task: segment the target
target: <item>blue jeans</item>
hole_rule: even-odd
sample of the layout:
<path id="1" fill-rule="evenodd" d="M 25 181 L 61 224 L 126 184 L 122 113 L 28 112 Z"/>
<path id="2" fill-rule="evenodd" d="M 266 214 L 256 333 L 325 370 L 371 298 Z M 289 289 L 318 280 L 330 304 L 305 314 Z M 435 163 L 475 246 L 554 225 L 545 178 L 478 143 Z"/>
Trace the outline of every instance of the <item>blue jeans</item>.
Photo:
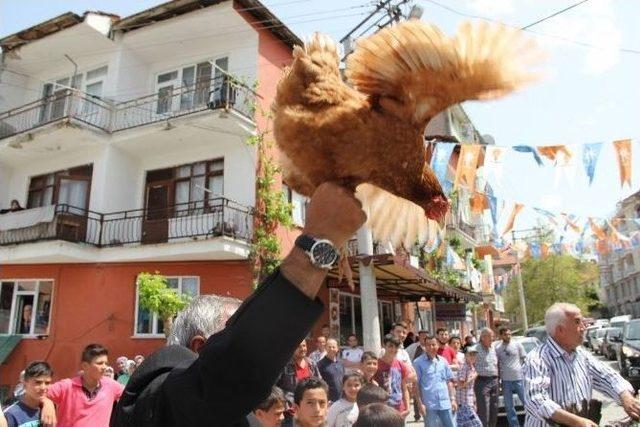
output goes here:
<path id="1" fill-rule="evenodd" d="M 516 393 L 520 399 L 523 405 L 524 403 L 524 389 L 522 380 L 510 381 L 506 381 L 502 381 L 503 394 L 505 406 L 508 422 L 510 427 L 519 427 L 519 422 L 517 416 L 513 399 L 513 394 Z"/>
<path id="2" fill-rule="evenodd" d="M 425 419 L 425 427 L 434 427 L 440 425 L 443 427 L 456 427 L 455 419 L 453 413 L 451 409 L 443 410 L 432 410 L 427 408 Z M 440 420 L 440 424 L 438 424 L 438 420 Z"/>

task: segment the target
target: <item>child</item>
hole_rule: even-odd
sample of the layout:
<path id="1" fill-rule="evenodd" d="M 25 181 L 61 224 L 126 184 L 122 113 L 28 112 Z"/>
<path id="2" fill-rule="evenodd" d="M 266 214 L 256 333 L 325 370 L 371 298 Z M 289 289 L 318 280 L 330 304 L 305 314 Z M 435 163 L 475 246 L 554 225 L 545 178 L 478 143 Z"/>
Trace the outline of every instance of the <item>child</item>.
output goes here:
<path id="1" fill-rule="evenodd" d="M 364 383 L 370 383 L 376 385 L 380 385 L 373 379 L 378 369 L 378 359 L 374 353 L 370 351 L 363 352 L 361 359 L 361 369 L 363 373 L 364 379 L 363 377 Z"/>
<path id="2" fill-rule="evenodd" d="M 24 380 L 24 394 L 20 400 L 7 408 L 4 413 L 9 427 L 16 427 L 26 425 L 40 425 L 40 407 L 47 393 L 52 380 L 53 373 L 51 367 L 45 362 L 41 361 L 31 362 L 25 371 Z"/>
<path id="3" fill-rule="evenodd" d="M 323 380 L 315 377 L 310 377 L 303 380 L 298 383 L 294 392 L 294 400 L 295 416 L 294 427 L 323 427 L 326 421 L 328 398 L 328 386 Z"/>
<path id="4" fill-rule="evenodd" d="M 359 412 L 358 406 L 356 400 L 358 393 L 364 382 L 363 376 L 358 372 L 353 372 L 344 376 L 342 388 L 342 398 L 332 404 L 328 410 L 327 419 L 327 427 L 349 427 L 353 425 L 358 418 Z"/>
<path id="5" fill-rule="evenodd" d="M 281 389 L 274 385 L 270 394 L 267 399 L 266 399 L 257 406 L 248 417 L 250 427 L 279 427 L 284 419 L 285 403 L 285 396 Z"/>
<path id="6" fill-rule="evenodd" d="M 482 427 L 482 424 L 476 412 L 476 406 L 474 390 L 474 383 L 477 376 L 475 365 L 477 354 L 477 348 L 474 346 L 468 346 L 465 352 L 465 364 L 460 367 L 458 372 L 457 381 L 456 397 L 458 404 L 458 411 L 456 415 L 456 421 L 458 426 L 465 427 Z"/>

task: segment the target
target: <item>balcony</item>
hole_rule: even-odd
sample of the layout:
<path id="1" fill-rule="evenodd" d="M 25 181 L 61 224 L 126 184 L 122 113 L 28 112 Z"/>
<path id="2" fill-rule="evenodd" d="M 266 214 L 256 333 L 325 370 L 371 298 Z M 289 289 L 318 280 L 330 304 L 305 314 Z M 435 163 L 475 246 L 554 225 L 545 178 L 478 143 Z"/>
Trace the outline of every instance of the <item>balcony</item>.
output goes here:
<path id="1" fill-rule="evenodd" d="M 107 133 L 112 134 L 129 129 L 180 117 L 208 110 L 217 110 L 234 111 L 249 120 L 253 120 L 254 104 L 257 94 L 245 85 L 237 82 L 230 76 L 225 75 L 191 85 L 180 87 L 169 92 L 157 93 L 130 100 L 119 102 L 113 102 L 76 90 L 67 89 L 58 91 L 49 97 L 0 113 L 0 139 L 6 138 L 35 130 L 46 125 L 65 121 L 82 125 Z"/>
<path id="2" fill-rule="evenodd" d="M 183 203 L 161 209 L 142 209 L 103 214 L 63 204 L 48 206 L 0 215 L 0 246 L 6 246 L 55 240 L 84 244 L 97 248 L 120 247 L 168 243 L 188 242 L 223 237 L 249 243 L 252 237 L 253 209 L 224 198 L 216 198 L 201 202 Z"/>

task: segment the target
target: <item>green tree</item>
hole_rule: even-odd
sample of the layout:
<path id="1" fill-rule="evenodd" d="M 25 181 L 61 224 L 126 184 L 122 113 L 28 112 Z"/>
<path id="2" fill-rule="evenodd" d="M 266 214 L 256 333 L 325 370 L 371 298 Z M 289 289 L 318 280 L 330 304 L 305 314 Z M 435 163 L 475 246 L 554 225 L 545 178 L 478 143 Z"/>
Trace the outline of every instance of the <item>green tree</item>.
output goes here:
<path id="1" fill-rule="evenodd" d="M 543 320 L 546 309 L 555 302 L 569 302 L 577 305 L 585 315 L 599 307 L 598 297 L 595 287 L 599 276 L 597 266 L 594 262 L 580 260 L 568 255 L 551 255 L 543 259 L 529 259 L 521 264 L 523 285 L 529 325 Z M 507 287 L 505 309 L 508 314 L 515 314 L 519 319 L 521 311 L 516 279 L 512 279 Z"/>
<path id="2" fill-rule="evenodd" d="M 165 336 L 169 337 L 173 323 L 174 318 L 189 302 L 189 298 L 187 295 L 179 294 L 177 290 L 169 287 L 166 277 L 157 272 L 154 274 L 143 272 L 138 275 L 136 282 L 139 294 L 139 306 L 156 314 L 163 322 Z"/>

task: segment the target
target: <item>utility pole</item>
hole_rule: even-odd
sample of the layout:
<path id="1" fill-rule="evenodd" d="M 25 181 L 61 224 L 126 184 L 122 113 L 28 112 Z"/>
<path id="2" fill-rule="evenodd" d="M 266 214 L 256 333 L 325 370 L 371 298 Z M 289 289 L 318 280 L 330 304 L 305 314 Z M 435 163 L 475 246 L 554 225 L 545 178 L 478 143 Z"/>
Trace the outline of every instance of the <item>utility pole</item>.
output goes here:
<path id="1" fill-rule="evenodd" d="M 515 248 L 516 266 L 517 271 L 516 276 L 518 288 L 522 319 L 523 319 L 523 334 L 528 328 L 528 318 L 527 314 L 525 296 L 523 286 L 519 253 L 518 252 L 517 248 Z M 515 238 L 515 231 L 512 231 L 512 234 L 514 245 L 516 241 Z"/>
<path id="2" fill-rule="evenodd" d="M 366 351 L 378 352 L 381 347 L 380 321 L 374 265 L 372 257 L 374 255 L 372 234 L 370 228 L 363 226 L 357 232 L 358 249 L 359 263 L 359 280 L 363 336 L 363 346 Z M 400 8 L 410 0 L 380 0 L 376 6 L 375 10 L 359 23 L 340 40 L 344 50 L 343 62 L 352 51 L 355 38 L 363 35 L 376 26 L 376 31 L 395 22 L 399 22 L 404 16 Z M 422 12 L 414 6 L 409 15 L 414 18 L 419 18 Z M 362 258 L 369 258 L 369 263 L 365 265 Z M 384 24 L 379 23 L 387 18 Z M 359 30 L 360 32 L 354 37 Z"/>

